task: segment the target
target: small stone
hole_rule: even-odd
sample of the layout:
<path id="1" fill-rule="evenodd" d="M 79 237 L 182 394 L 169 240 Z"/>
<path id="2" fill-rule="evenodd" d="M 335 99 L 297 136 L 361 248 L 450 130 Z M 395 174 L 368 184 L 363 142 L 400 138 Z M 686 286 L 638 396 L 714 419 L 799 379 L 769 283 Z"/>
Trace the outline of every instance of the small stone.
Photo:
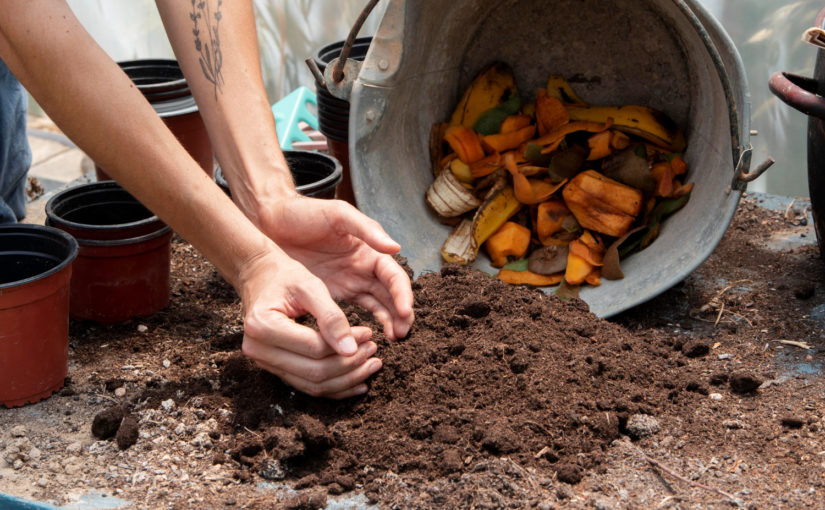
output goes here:
<path id="1" fill-rule="evenodd" d="M 651 416 L 643 414 L 636 414 L 629 417 L 627 423 L 626 428 L 630 436 L 637 439 L 650 436 L 657 433 L 659 431 L 660 427 L 658 420 Z"/>
<path id="2" fill-rule="evenodd" d="M 148 327 L 145 325 L 141 324 L 137 326 L 137 331 L 140 333 L 144 333 L 148 331 Z"/>
<path id="3" fill-rule="evenodd" d="M 164 359 L 162 362 L 163 367 L 165 368 L 169 368 L 171 365 L 171 361 L 167 359 Z"/>
<path id="4" fill-rule="evenodd" d="M 42 488 L 46 488 L 48 484 L 48 480 L 44 477 L 41 477 L 34 483 L 38 486 Z"/>
<path id="5" fill-rule="evenodd" d="M 175 403 L 173 399 L 169 399 L 161 402 L 161 407 L 164 411 L 168 413 L 172 412 L 175 408 Z"/>
<path id="6" fill-rule="evenodd" d="M 710 399 L 716 401 L 721 401 L 723 398 L 722 394 L 718 393 L 710 393 L 709 396 Z"/>
<path id="7" fill-rule="evenodd" d="M 19 459 L 15 459 L 12 464 L 12 468 L 15 470 L 18 470 L 22 468 L 24 464 L 22 460 L 18 458 Z"/>
<path id="8" fill-rule="evenodd" d="M 186 427 L 183 423 L 179 423 L 174 430 L 174 433 L 179 436 L 182 436 L 186 434 Z"/>
<path id="9" fill-rule="evenodd" d="M 41 450 L 36 447 L 32 447 L 29 451 L 29 457 L 33 460 L 39 460 L 42 454 Z"/>
<path id="10" fill-rule="evenodd" d="M 15 438 L 24 437 L 26 436 L 28 432 L 25 426 L 21 425 L 17 425 L 17 426 L 11 428 L 10 432 L 11 436 Z"/>
<path id="11" fill-rule="evenodd" d="M 189 443 L 194 446 L 208 449 L 213 446 L 212 440 L 207 432 L 202 432 L 197 434 L 193 440 Z"/>
<path id="12" fill-rule="evenodd" d="M 116 397 L 121 398 L 123 398 L 126 394 L 126 390 L 124 387 L 120 387 L 116 389 L 115 389 L 114 393 Z"/>
<path id="13" fill-rule="evenodd" d="M 745 427 L 743 422 L 739 420 L 726 420 L 722 422 L 723 426 L 728 429 L 744 429 Z"/>
<path id="14" fill-rule="evenodd" d="M 77 455 L 81 452 L 83 447 L 81 442 L 76 442 L 69 444 L 66 448 L 66 453 L 73 455 Z"/>
<path id="15" fill-rule="evenodd" d="M 262 466 L 259 473 L 262 478 L 273 481 L 278 481 L 282 480 L 286 477 L 286 473 L 278 460 L 274 459 L 267 459 L 260 465 Z"/>

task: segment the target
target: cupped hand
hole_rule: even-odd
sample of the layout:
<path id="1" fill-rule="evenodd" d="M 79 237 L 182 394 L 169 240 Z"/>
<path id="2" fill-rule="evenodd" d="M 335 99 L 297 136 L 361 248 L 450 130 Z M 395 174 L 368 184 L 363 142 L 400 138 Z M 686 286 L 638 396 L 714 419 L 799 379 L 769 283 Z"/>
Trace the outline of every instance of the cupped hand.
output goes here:
<path id="1" fill-rule="evenodd" d="M 350 326 L 343 312 L 332 298 L 323 282 L 299 263 L 273 246 L 273 249 L 247 264 L 241 273 L 239 287 L 244 306 L 244 327 L 243 352 L 260 366 L 281 378 L 284 382 L 309 395 L 341 399 L 365 393 L 368 389 L 364 381 L 382 367 L 381 359 L 373 357 L 378 346 L 370 340 L 372 332 L 367 328 Z M 316 318 L 319 331 L 297 323 L 293 319 L 308 313 Z"/>
<path id="2" fill-rule="evenodd" d="M 293 258 L 298 261 L 324 282 L 334 298 L 354 302 L 371 311 L 382 325 L 388 339 L 405 337 L 413 321 L 413 297 L 409 276 L 391 255 L 399 253 L 400 247 L 377 223 L 344 201 L 309 198 L 297 195 L 281 199 L 269 205 L 259 219 L 259 228 Z"/>

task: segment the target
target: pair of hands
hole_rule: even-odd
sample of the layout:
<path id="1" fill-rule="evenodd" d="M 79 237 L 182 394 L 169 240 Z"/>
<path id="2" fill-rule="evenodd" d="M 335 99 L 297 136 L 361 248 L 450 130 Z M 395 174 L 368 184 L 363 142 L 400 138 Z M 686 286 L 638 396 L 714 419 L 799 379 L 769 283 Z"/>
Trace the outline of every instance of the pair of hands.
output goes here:
<path id="1" fill-rule="evenodd" d="M 284 382 L 309 395 L 340 399 L 366 393 L 365 380 L 382 367 L 382 361 L 374 356 L 378 346 L 370 340 L 372 333 L 368 328 L 351 326 L 334 299 L 342 299 L 355 303 L 372 312 L 390 339 L 405 337 L 413 321 L 413 298 L 409 276 L 391 256 L 401 249 L 386 233 L 380 225 L 344 201 L 316 199 L 295 195 L 270 204 L 259 218 L 259 227 L 284 251 L 272 250 L 248 264 L 241 276 L 241 293 L 244 305 L 245 329 L 242 351 L 260 366 L 280 377 Z M 293 319 L 307 313 L 315 317 L 320 331 L 297 324 Z"/>

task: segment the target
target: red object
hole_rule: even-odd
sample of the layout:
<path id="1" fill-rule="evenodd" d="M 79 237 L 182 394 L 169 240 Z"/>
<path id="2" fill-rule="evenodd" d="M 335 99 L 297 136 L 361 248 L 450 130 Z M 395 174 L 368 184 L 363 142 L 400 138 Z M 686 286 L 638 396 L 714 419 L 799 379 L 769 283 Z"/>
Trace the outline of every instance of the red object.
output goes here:
<path id="1" fill-rule="evenodd" d="M 73 262 L 78 251 L 77 243 L 72 237 L 54 228 L 34 225 L 0 225 L 0 403 L 9 408 L 36 402 L 49 396 L 63 386 L 68 369 L 69 288 Z"/>
<path id="2" fill-rule="evenodd" d="M 79 254 L 75 262 L 71 284 L 70 315 L 73 319 L 94 321 L 105 324 L 124 322 L 135 317 L 152 315 L 165 307 L 169 300 L 170 246 L 172 231 L 166 226 L 155 232 L 141 237 L 118 240 L 89 240 L 79 239 Z"/>
<path id="3" fill-rule="evenodd" d="M 46 204 L 47 223 L 68 232 L 76 238 L 79 245 L 79 254 L 74 264 L 70 296 L 70 316 L 75 319 L 90 320 L 106 324 L 122 322 L 138 316 L 148 316 L 161 310 L 169 303 L 169 285 L 171 229 L 113 180 L 78 185 L 56 194 Z"/>
<path id="4" fill-rule="evenodd" d="M 337 159 L 342 164 L 342 178 L 340 184 L 336 187 L 335 196 L 336 199 L 344 200 L 357 207 L 352 184 L 350 172 L 348 142 L 336 140 L 332 138 L 328 138 L 327 142 L 330 155 Z"/>

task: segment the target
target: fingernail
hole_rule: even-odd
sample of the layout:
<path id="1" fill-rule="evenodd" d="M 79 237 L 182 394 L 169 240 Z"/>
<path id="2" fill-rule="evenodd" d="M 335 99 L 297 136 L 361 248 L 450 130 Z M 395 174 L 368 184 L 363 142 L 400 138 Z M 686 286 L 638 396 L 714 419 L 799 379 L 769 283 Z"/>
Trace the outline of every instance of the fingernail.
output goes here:
<path id="1" fill-rule="evenodd" d="M 377 352 L 378 345 L 373 342 L 369 342 L 368 346 L 367 347 L 367 356 L 371 356 Z"/>
<path id="2" fill-rule="evenodd" d="M 360 385 L 355 389 L 355 393 L 356 395 L 360 395 L 364 394 L 368 391 L 368 387 L 365 385 Z"/>
<path id="3" fill-rule="evenodd" d="M 349 356 L 354 354 L 357 352 L 358 346 L 353 336 L 347 336 L 339 341 L 339 349 L 341 354 Z"/>

